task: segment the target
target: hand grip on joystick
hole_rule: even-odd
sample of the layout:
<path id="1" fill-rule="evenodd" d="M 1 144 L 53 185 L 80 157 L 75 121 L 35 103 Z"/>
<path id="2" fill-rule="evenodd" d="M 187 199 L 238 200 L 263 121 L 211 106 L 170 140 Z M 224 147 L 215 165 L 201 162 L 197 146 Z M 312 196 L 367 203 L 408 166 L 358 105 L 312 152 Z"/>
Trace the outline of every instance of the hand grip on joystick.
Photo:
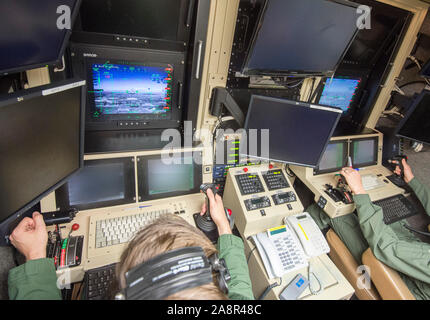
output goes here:
<path id="1" fill-rule="evenodd" d="M 216 224 L 213 221 L 210 214 L 210 204 L 209 199 L 207 195 L 207 190 L 210 188 L 215 196 L 217 192 L 217 188 L 216 188 L 215 184 L 203 184 L 200 186 L 200 190 L 205 194 L 206 198 L 206 207 L 207 211 L 206 212 L 203 216 L 198 216 L 196 220 L 196 225 L 197 223 L 198 228 L 205 232 L 209 232 L 217 228 Z"/>
<path id="2" fill-rule="evenodd" d="M 406 162 L 408 159 L 409 158 L 405 155 L 399 155 L 395 156 L 387 161 L 393 165 L 393 170 L 397 167 L 395 166 L 399 166 L 400 170 L 400 176 L 403 180 L 404 176 L 404 167 L 402 161 L 404 158 Z"/>

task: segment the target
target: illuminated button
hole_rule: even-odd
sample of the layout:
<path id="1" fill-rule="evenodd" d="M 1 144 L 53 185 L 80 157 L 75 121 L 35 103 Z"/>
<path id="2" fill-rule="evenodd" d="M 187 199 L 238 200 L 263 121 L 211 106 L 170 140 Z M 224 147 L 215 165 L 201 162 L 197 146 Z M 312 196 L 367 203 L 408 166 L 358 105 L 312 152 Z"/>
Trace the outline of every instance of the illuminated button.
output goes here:
<path id="1" fill-rule="evenodd" d="M 273 167 L 273 165 L 271 164 L 269 164 L 269 169 L 272 169 Z"/>
<path id="2" fill-rule="evenodd" d="M 244 172 L 248 172 L 248 168 L 244 168 L 243 170 Z"/>
<path id="3" fill-rule="evenodd" d="M 232 210 L 231 209 L 227 209 L 227 211 L 230 217 L 232 214 Z"/>
<path id="4" fill-rule="evenodd" d="M 77 231 L 79 228 L 80 227 L 79 224 L 76 223 L 72 225 L 72 229 L 73 231 Z"/>

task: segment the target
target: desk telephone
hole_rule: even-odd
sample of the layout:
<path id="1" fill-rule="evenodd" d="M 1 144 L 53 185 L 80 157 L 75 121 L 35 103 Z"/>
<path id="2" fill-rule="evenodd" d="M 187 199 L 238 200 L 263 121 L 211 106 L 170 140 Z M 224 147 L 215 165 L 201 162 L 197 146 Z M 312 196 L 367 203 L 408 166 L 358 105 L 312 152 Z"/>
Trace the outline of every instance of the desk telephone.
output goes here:
<path id="1" fill-rule="evenodd" d="M 314 221 L 307 212 L 300 214 L 291 216 L 284 218 L 284 225 L 269 229 L 265 232 L 252 236 L 270 279 L 283 276 L 285 274 L 308 266 L 308 259 L 312 257 L 327 253 L 330 251 L 329 247 L 323 235 Z"/>

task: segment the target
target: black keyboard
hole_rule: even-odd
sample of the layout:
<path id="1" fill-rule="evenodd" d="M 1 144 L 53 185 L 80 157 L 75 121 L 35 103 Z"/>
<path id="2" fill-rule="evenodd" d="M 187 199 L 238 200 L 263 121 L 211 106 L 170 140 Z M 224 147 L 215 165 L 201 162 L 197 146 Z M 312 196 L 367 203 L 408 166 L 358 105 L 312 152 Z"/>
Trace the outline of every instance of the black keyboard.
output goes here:
<path id="1" fill-rule="evenodd" d="M 412 203 L 405 197 L 401 194 L 373 202 L 376 205 L 381 207 L 383 211 L 384 218 L 383 219 L 387 225 L 406 218 L 414 215 L 418 213 L 418 211 Z"/>
<path id="2" fill-rule="evenodd" d="M 102 300 L 109 299 L 108 295 L 108 291 L 111 286 L 115 280 L 115 268 L 116 264 L 112 264 L 98 268 L 89 270 L 85 273 L 84 282 L 85 280 L 85 299 L 90 300 Z"/>

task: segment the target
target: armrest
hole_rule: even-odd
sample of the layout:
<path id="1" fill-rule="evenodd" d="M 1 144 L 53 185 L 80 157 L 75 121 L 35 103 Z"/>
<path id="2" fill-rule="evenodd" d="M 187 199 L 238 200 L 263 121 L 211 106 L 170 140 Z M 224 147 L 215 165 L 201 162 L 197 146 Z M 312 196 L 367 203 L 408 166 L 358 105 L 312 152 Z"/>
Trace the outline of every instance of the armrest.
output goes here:
<path id="1" fill-rule="evenodd" d="M 358 279 L 361 274 L 357 272 L 358 264 L 348 249 L 342 241 L 334 231 L 331 229 L 327 232 L 326 237 L 327 241 L 330 247 L 330 251 L 329 256 L 333 262 L 353 287 L 355 291 L 356 296 L 361 300 L 379 300 L 381 299 L 376 289 L 372 283 L 371 289 L 360 289 L 357 285 Z"/>
<path id="2" fill-rule="evenodd" d="M 363 263 L 369 267 L 371 272 L 370 276 L 373 282 L 377 288 L 379 293 L 384 300 L 415 300 L 415 298 L 401 278 L 397 271 L 394 270 L 378 260 L 374 255 L 370 248 L 364 252 L 362 257 Z"/>

